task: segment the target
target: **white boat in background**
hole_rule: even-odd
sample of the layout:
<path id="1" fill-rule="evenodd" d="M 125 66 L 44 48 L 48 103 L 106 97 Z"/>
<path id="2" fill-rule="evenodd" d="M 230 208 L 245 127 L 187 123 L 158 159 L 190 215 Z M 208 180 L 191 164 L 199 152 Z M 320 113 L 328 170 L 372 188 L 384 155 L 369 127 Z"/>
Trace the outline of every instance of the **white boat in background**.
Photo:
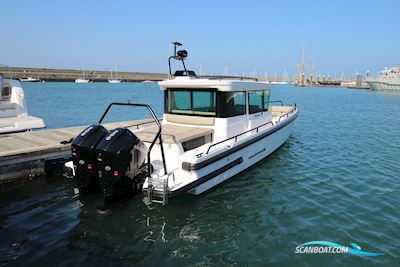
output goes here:
<path id="1" fill-rule="evenodd" d="M 121 83 L 121 80 L 115 79 L 110 79 L 109 78 L 108 83 L 115 83 L 113 84 L 117 83 Z"/>
<path id="2" fill-rule="evenodd" d="M 354 81 L 350 82 L 341 82 L 340 86 L 342 87 L 349 88 L 365 89 L 369 89 L 369 87 L 367 83 L 361 82 L 363 83 L 358 83 Z"/>
<path id="3" fill-rule="evenodd" d="M 108 83 L 121 83 L 121 79 L 120 81 L 117 77 L 117 69 L 115 65 L 115 73 L 113 78 L 113 72 L 111 71 L 110 79 L 108 79 Z"/>
<path id="4" fill-rule="evenodd" d="M 22 82 L 38 82 L 41 80 L 36 78 L 30 77 L 26 77 L 28 78 L 20 78 L 19 80 Z"/>
<path id="5" fill-rule="evenodd" d="M 90 81 L 88 79 L 84 78 L 77 78 L 76 80 L 75 78 L 75 83 L 89 83 Z"/>
<path id="6" fill-rule="evenodd" d="M 118 198 L 128 192 L 133 193 L 144 192 L 148 202 L 167 204 L 168 198 L 187 193 L 198 195 L 232 177 L 250 167 L 276 150 L 289 138 L 294 122 L 298 115 L 297 105 L 283 106 L 282 101 L 269 101 L 270 89 L 269 84 L 252 81 L 206 79 L 198 78 L 193 71 L 187 70 L 184 61 L 187 55 L 185 50 L 175 51 L 179 43 L 175 42 L 174 55 L 169 58 L 181 61 L 184 69 L 172 74 L 170 67 L 169 73 L 172 78 L 158 83 L 164 95 L 165 106 L 162 122 L 157 118 L 149 105 L 130 103 L 111 103 L 108 107 L 97 125 L 90 126 L 77 136 L 71 144 L 73 165 L 79 192 L 87 192 L 89 188 L 95 188 L 103 194 L 106 200 Z M 125 128 L 119 128 L 109 131 L 100 124 L 113 106 L 129 106 L 147 108 L 153 119 Z M 271 106 L 271 102 L 280 102 L 280 106 Z"/>
<path id="7" fill-rule="evenodd" d="M 369 78 L 366 82 L 369 86 L 371 90 L 400 90 L 400 68 L 398 67 L 393 67 L 391 68 L 386 68 L 380 72 L 378 77 L 374 79 L 373 78 Z"/>
<path id="8" fill-rule="evenodd" d="M 285 85 L 290 84 L 290 82 L 280 81 L 273 81 L 269 83 L 272 85 Z"/>
<path id="9" fill-rule="evenodd" d="M 84 76 L 86 76 L 85 73 L 84 63 L 82 63 L 82 76 L 76 79 L 75 78 L 75 83 L 88 83 L 91 81 Z"/>
<path id="10" fill-rule="evenodd" d="M 0 95 L 0 134 L 10 133 L 31 130 L 31 129 L 44 128 L 45 126 L 43 119 L 31 116 L 28 115 L 27 105 L 24 92 L 21 85 L 19 81 L 11 79 L 3 79 L 0 77 L 1 94 Z"/>
<path id="11" fill-rule="evenodd" d="M 275 72 L 275 81 L 271 81 L 270 84 L 273 85 L 285 85 L 290 84 L 289 79 L 289 77 L 286 69 L 283 75 L 281 81 L 278 81 L 276 74 Z"/>

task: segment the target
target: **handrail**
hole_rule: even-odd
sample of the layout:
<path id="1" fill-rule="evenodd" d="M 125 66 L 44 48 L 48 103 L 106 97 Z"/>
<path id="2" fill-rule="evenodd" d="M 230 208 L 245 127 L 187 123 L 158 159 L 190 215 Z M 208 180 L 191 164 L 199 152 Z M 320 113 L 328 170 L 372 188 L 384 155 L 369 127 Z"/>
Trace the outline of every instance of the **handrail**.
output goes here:
<path id="1" fill-rule="evenodd" d="M 164 172 L 167 173 L 167 171 L 164 153 L 162 138 L 161 134 L 162 128 L 160 123 L 155 114 L 153 110 L 150 106 L 146 104 L 144 104 L 126 103 L 114 102 L 109 104 L 107 108 L 101 117 L 98 123 L 99 124 L 101 124 L 107 114 L 113 105 L 116 106 L 133 106 L 146 107 L 156 123 L 158 125 L 159 129 L 149 148 L 147 154 L 148 168 L 148 172 L 149 178 L 151 175 L 151 168 L 150 153 L 158 137 L 160 144 L 160 146 L 162 157 Z"/>
<path id="2" fill-rule="evenodd" d="M 137 131 L 139 128 L 139 126 L 151 123 L 153 123 L 153 121 L 146 121 L 148 122 L 143 122 L 138 124 L 134 124 L 125 126 L 125 128 L 134 127 L 136 126 Z M 158 121 L 162 121 L 164 119 L 158 119 Z"/>
<path id="3" fill-rule="evenodd" d="M 270 122 L 265 123 L 254 128 L 241 133 L 232 137 L 228 138 L 224 140 L 211 145 L 209 147 L 206 153 L 207 155 L 212 147 L 220 144 L 232 139 L 235 139 L 235 142 L 237 142 L 237 137 L 241 136 L 242 135 L 253 131 L 256 130 L 257 134 L 259 128 L 264 126 L 270 124 L 273 126 L 273 122 L 272 121 L 268 121 Z"/>
<path id="4" fill-rule="evenodd" d="M 273 127 L 273 123 L 274 122 L 270 121 L 266 123 L 265 123 L 254 128 L 250 130 L 248 130 L 232 137 L 228 138 L 224 140 L 211 145 L 209 147 L 207 150 L 206 155 L 208 154 L 211 148 L 212 147 L 220 144 L 232 139 L 235 139 L 235 142 L 237 142 L 237 137 L 241 136 L 241 135 L 254 131 L 255 129 L 258 134 L 259 127 L 260 128 L 266 125 L 271 124 Z M 298 105 L 294 104 L 294 109 L 293 109 L 289 112 L 279 117 L 278 123 L 282 117 L 287 116 L 297 110 L 297 106 Z M 277 101 L 271 101 L 274 102 L 281 102 L 283 107 L 283 102 L 279 100 Z"/>
<path id="5" fill-rule="evenodd" d="M 280 122 L 281 118 L 286 117 L 284 116 L 289 117 L 290 113 L 291 115 L 296 109 L 297 111 L 297 106 L 295 102 L 294 106 L 292 105 L 290 106 L 294 107 L 291 111 L 284 114 L 279 117 L 278 122 Z"/>
<path id="6" fill-rule="evenodd" d="M 283 105 L 283 101 L 279 100 L 272 100 L 274 101 L 269 101 L 269 103 L 280 103 L 282 107 Z"/>

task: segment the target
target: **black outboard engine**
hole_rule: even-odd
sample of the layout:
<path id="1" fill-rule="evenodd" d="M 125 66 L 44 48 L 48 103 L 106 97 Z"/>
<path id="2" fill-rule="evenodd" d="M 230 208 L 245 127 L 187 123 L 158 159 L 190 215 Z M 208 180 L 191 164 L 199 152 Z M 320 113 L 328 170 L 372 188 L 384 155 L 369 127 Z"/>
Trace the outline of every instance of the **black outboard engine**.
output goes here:
<path id="1" fill-rule="evenodd" d="M 75 167 L 75 174 L 77 185 L 80 192 L 85 193 L 95 191 L 100 191 L 100 185 L 98 177 L 98 172 L 96 162 L 96 147 L 101 140 L 108 134 L 108 130 L 100 125 L 91 125 L 79 134 L 73 141 L 71 145 L 73 163 Z"/>
<path id="2" fill-rule="evenodd" d="M 98 166 L 100 183 L 103 194 L 106 201 L 108 200 L 131 197 L 135 193 L 141 191 L 142 185 L 148 173 L 145 162 L 147 154 L 147 147 L 139 140 L 137 136 L 125 128 L 116 128 L 109 133 L 98 145 L 96 149 L 97 164 Z"/>

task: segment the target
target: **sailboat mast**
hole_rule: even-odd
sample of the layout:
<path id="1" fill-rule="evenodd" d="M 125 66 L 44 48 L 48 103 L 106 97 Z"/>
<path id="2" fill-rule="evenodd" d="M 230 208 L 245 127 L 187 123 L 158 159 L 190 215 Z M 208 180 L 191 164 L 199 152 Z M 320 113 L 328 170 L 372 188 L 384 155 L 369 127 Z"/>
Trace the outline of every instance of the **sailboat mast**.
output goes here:
<path id="1" fill-rule="evenodd" d="M 302 51 L 302 56 L 301 60 L 299 75 L 299 82 L 300 86 L 304 86 L 304 45 Z"/>

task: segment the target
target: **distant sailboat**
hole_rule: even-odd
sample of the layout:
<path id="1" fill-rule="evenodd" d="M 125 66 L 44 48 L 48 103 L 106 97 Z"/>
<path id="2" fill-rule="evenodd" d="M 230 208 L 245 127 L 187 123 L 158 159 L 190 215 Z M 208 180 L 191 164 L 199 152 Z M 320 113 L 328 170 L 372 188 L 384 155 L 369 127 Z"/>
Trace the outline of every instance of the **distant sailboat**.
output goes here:
<path id="1" fill-rule="evenodd" d="M 89 83 L 89 80 L 85 78 L 85 76 L 84 63 L 82 63 L 82 77 L 80 77 L 76 79 L 75 78 L 75 83 Z"/>
<path id="2" fill-rule="evenodd" d="M 121 83 L 121 80 L 117 79 L 117 69 L 115 65 L 115 77 L 113 77 L 113 74 L 111 70 L 111 75 L 109 80 L 108 78 L 108 83 Z"/>

